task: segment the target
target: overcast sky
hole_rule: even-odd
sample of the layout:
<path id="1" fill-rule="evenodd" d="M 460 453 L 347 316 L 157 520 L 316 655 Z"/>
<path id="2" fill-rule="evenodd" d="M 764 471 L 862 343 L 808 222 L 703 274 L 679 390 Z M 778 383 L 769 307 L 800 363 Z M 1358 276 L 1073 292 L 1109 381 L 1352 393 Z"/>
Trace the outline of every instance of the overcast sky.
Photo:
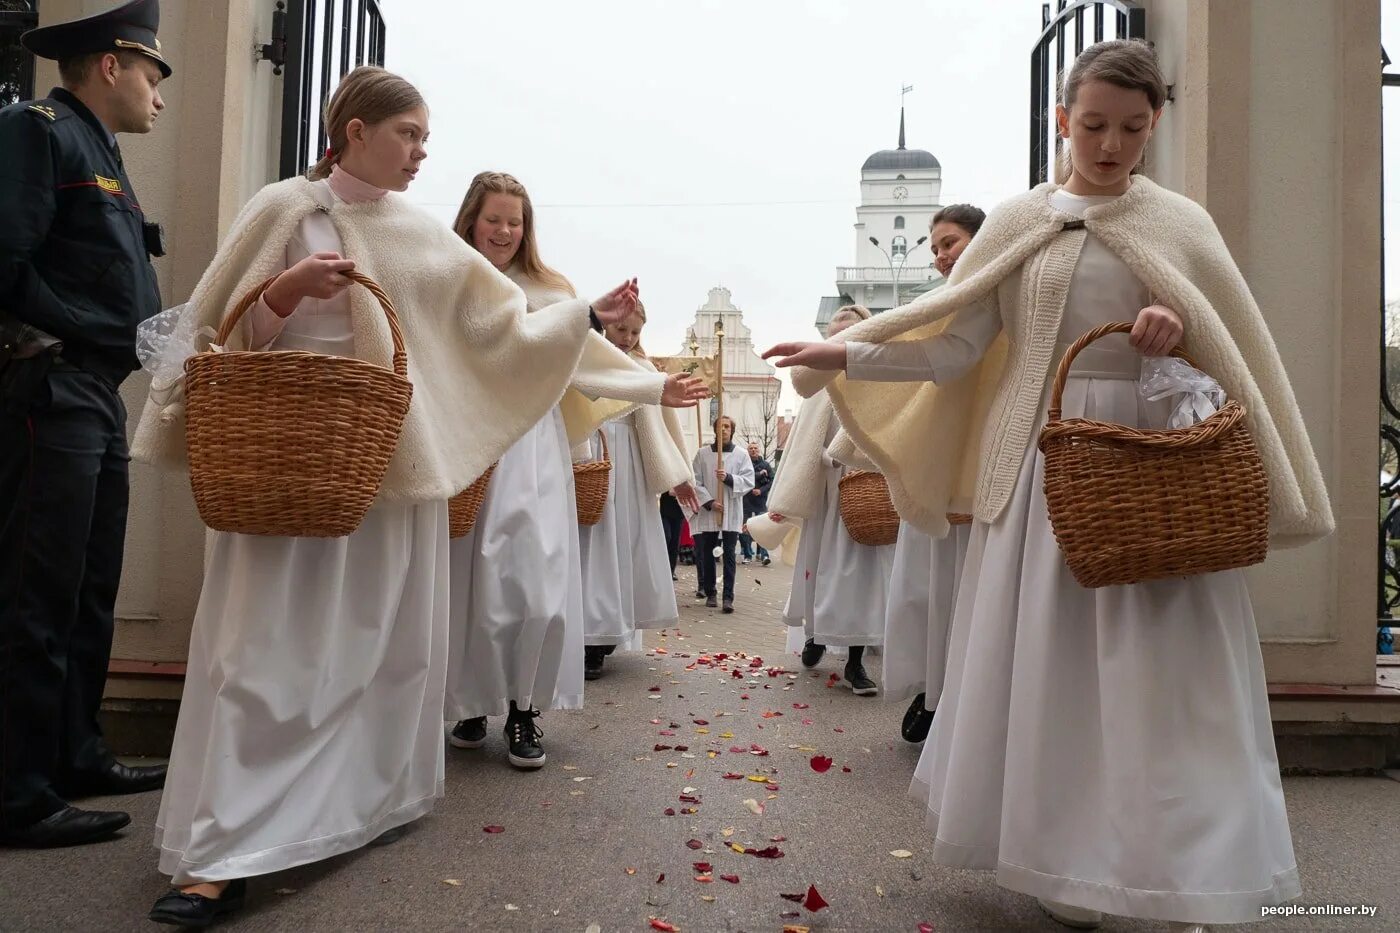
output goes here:
<path id="1" fill-rule="evenodd" d="M 760 349 L 781 339 L 816 336 L 812 324 L 819 297 L 834 293 L 834 266 L 852 263 L 860 165 L 870 153 L 896 144 L 901 84 L 915 85 L 907 100 L 908 145 L 931 151 L 943 164 L 943 204 L 966 200 L 988 207 L 1026 187 L 1029 53 L 1041 17 L 1038 0 L 907 0 L 789 0 L 782 2 L 619 0 L 600 2 L 463 3 L 459 0 L 390 0 L 384 4 L 388 27 L 388 66 L 418 83 L 432 108 L 431 156 L 409 195 L 450 222 L 473 174 L 486 169 L 509 171 L 526 183 L 536 206 L 542 254 L 590 297 L 635 274 L 650 313 L 645 342 L 651 353 L 680 353 L 686 327 L 714 284 L 729 287 Z M 1392 256 L 1400 256 L 1400 175 L 1392 171 L 1387 190 Z M 1400 161 L 1400 90 L 1393 90 L 1386 135 L 1391 167 Z M 1400 61 L 1400 0 L 1384 0 L 1387 45 Z M 1388 291 L 1400 295 L 1400 261 L 1391 259 Z"/>

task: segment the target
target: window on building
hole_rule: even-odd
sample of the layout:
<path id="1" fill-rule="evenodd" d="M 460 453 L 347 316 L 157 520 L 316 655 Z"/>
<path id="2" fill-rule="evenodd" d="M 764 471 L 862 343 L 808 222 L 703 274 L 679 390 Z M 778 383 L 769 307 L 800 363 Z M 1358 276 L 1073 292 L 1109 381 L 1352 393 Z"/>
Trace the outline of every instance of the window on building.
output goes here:
<path id="1" fill-rule="evenodd" d="M 897 176 L 897 180 L 904 180 L 905 178 L 906 177 L 902 174 L 898 174 Z"/>
<path id="2" fill-rule="evenodd" d="M 905 255 L 907 251 L 906 246 L 906 239 L 902 236 L 895 236 L 892 241 L 892 251 L 894 255 L 899 256 Z M 902 220 L 902 218 L 897 219 Z"/>
<path id="3" fill-rule="evenodd" d="M 905 229 L 905 218 L 902 216 L 896 216 L 894 219 L 894 229 L 899 230 Z"/>

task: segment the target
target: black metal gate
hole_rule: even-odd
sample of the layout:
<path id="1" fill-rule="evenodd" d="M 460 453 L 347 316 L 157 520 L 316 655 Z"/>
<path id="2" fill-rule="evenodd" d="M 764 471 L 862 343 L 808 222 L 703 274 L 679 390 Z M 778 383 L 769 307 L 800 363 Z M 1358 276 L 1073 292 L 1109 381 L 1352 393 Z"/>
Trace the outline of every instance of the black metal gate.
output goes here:
<path id="1" fill-rule="evenodd" d="M 1395 624 L 1394 610 L 1400 603 L 1400 411 L 1390 393 L 1391 380 L 1400 377 L 1400 348 L 1390 346 L 1393 329 L 1388 327 L 1385 279 L 1385 225 L 1384 162 L 1381 158 L 1381 195 L 1378 199 L 1381 213 L 1382 251 L 1380 300 L 1381 306 L 1380 436 L 1378 560 L 1378 622 L 1377 653 L 1391 653 L 1394 649 L 1392 628 Z M 1386 70 L 1392 61 L 1382 47 L 1381 54 L 1381 75 L 1383 107 L 1388 89 L 1400 87 L 1400 73 Z"/>
<path id="2" fill-rule="evenodd" d="M 322 107 L 339 80 L 354 67 L 365 64 L 384 65 L 386 27 L 378 0 L 279 0 L 272 42 L 263 48 L 263 55 L 285 70 L 284 78 L 279 176 L 285 178 L 304 172 L 326 148 L 327 138 L 321 122 Z"/>
<path id="3" fill-rule="evenodd" d="M 1055 161 L 1059 158 L 1062 143 L 1052 118 L 1052 111 L 1066 66 L 1069 34 L 1073 33 L 1072 54 L 1067 57 L 1070 63 L 1086 46 L 1106 39 L 1123 38 L 1146 39 L 1146 10 L 1138 3 L 1127 0 L 1058 0 L 1054 13 L 1050 3 L 1043 3 L 1041 13 L 1043 31 L 1032 50 L 1030 85 L 1030 155 L 1029 180 L 1031 188 L 1053 177 Z M 1105 15 L 1112 12 L 1111 22 Z"/>
<path id="4" fill-rule="evenodd" d="M 0 108 L 18 101 L 34 99 L 34 63 L 32 55 L 20 45 L 20 36 L 26 31 L 38 25 L 38 0 L 0 0 Z"/>

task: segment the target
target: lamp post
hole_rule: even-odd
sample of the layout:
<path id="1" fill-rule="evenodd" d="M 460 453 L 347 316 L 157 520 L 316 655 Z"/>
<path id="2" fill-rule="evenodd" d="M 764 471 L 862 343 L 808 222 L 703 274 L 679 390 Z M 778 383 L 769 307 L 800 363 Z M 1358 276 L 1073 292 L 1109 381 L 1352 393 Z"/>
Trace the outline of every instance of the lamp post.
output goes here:
<path id="1" fill-rule="evenodd" d="M 928 240 L 927 236 L 920 236 L 913 246 L 898 254 L 900 261 L 897 266 L 892 255 L 882 247 L 876 237 L 872 236 L 868 240 L 886 256 L 892 274 L 893 294 L 891 309 L 899 306 L 899 297 L 898 292 L 900 272 L 907 261 L 908 253 L 920 246 Z"/>
<path id="2" fill-rule="evenodd" d="M 697 403 L 695 408 L 695 412 L 697 433 L 697 449 L 703 445 L 702 429 L 703 417 L 701 413 L 701 406 Z M 696 357 L 700 346 L 693 327 L 688 330 L 688 346 L 692 357 Z"/>

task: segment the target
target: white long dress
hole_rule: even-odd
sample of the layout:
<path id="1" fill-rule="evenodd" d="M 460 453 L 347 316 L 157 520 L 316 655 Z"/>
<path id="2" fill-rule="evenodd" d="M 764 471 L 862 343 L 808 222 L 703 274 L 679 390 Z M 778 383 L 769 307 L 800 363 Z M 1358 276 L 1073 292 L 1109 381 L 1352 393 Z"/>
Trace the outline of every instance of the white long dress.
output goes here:
<path id="1" fill-rule="evenodd" d="M 639 630 L 664 627 L 678 621 L 678 608 L 669 566 L 663 530 L 655 496 L 648 491 L 633 415 L 604 425 L 612 465 L 607 503 L 601 521 L 593 526 L 578 525 L 583 580 L 584 640 L 585 645 L 615 645 L 636 649 L 641 648 Z M 596 437 L 589 450 L 595 458 L 602 452 Z"/>
<path id="2" fill-rule="evenodd" d="M 925 693 L 924 708 L 936 709 L 946 669 L 948 643 L 959 576 L 962 570 L 971 528 L 970 524 L 953 525 L 945 539 L 935 539 L 905 522 L 901 522 L 893 563 L 885 622 L 882 692 L 887 701 L 900 701 Z"/>
<path id="3" fill-rule="evenodd" d="M 1034 896 L 1133 917 L 1203 923 L 1257 921 L 1261 907 L 1292 899 L 1300 890 L 1275 750 L 1258 636 L 1242 571 L 1087 590 L 1075 583 L 1054 540 L 1045 505 L 1041 454 L 1031 443 L 1011 500 L 996 524 L 974 523 L 957 598 L 944 691 L 910 791 L 927 804 L 936 861 L 958 867 L 996 869 L 998 884 Z M 1064 414 L 1136 425 L 1166 423 L 1162 403 L 1143 403 L 1137 391 L 1138 358 L 1120 336 L 1099 342 L 1077 362 L 1064 396 Z M 1149 297 L 1120 260 L 1090 234 L 1072 279 L 1061 332 L 1061 348 L 1101 322 L 1132 319 Z M 1075 215 L 1098 200 L 1056 192 L 1051 204 Z"/>
<path id="4" fill-rule="evenodd" d="M 204 582 L 194 620 L 183 697 L 155 831 L 160 870 L 179 884 L 250 877 L 316 861 L 359 848 L 382 832 L 425 815 L 444 791 L 441 715 L 448 637 L 447 505 L 441 503 L 375 505 L 355 532 L 342 538 L 281 538 L 209 532 Z M 348 295 L 330 301 L 306 300 L 286 321 L 272 347 L 352 356 Z M 313 252 L 342 249 L 330 218 L 318 212 L 302 222 L 297 240 L 287 246 L 288 267 Z"/>
<path id="5" fill-rule="evenodd" d="M 451 542 L 452 641 L 447 677 L 446 718 L 456 720 L 508 713 L 510 700 L 523 709 L 578 709 L 583 703 L 583 605 L 572 462 L 562 414 L 557 406 L 500 457 L 471 534 Z"/>
<path id="6" fill-rule="evenodd" d="M 886 603 L 895 545 L 875 547 L 858 544 L 848 533 L 840 517 L 839 482 L 847 470 L 822 452 L 826 485 L 811 515 L 804 520 L 790 595 L 783 617 L 789 626 L 787 649 L 799 651 L 807 638 L 829 647 L 879 646 L 884 643 Z M 824 443 L 830 444 L 840 426 L 833 416 Z"/>

